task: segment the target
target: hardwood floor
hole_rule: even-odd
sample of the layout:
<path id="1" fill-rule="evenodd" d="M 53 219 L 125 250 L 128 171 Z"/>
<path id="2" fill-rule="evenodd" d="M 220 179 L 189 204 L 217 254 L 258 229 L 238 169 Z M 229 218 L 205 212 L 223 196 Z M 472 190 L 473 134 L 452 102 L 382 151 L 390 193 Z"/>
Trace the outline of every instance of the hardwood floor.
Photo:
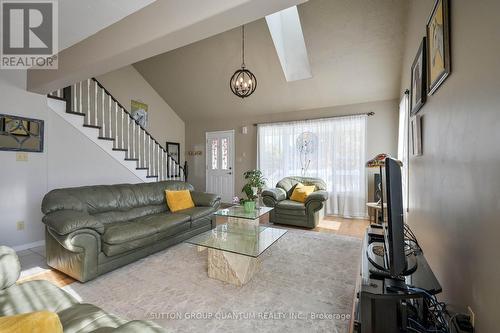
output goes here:
<path id="1" fill-rule="evenodd" d="M 369 225 L 369 221 L 362 219 L 348 219 L 332 216 L 326 216 L 320 224 L 314 229 L 306 229 L 312 231 L 324 233 L 329 233 L 354 237 L 361 239 L 367 226 Z M 18 281 L 21 282 L 35 280 L 46 280 L 51 282 L 60 287 L 63 287 L 76 281 L 72 278 L 56 270 L 48 269 L 46 271 L 25 277 Z M 261 219 L 261 223 L 268 223 L 268 217 L 266 216 Z M 290 228 L 295 228 L 290 226 L 286 226 Z"/>
<path id="2" fill-rule="evenodd" d="M 17 282 L 23 282 L 37 280 L 45 280 L 50 282 L 54 284 L 59 287 L 63 287 L 77 281 L 72 278 L 56 270 L 52 269 L 48 269 L 47 271 L 43 272 L 23 278 Z"/>

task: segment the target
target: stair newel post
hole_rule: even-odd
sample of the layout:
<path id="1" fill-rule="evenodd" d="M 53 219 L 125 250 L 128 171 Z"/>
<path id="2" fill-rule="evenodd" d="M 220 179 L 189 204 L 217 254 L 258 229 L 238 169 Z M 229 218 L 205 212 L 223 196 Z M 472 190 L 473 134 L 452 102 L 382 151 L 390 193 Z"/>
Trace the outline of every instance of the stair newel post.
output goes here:
<path id="1" fill-rule="evenodd" d="M 63 97 L 66 103 L 66 112 L 71 112 L 72 106 L 72 87 L 70 86 L 63 88 Z"/>
<path id="2" fill-rule="evenodd" d="M 184 173 L 183 171 L 184 177 L 184 181 L 187 182 L 188 180 L 188 166 L 187 161 L 184 161 L 184 167 L 183 169 Z"/>

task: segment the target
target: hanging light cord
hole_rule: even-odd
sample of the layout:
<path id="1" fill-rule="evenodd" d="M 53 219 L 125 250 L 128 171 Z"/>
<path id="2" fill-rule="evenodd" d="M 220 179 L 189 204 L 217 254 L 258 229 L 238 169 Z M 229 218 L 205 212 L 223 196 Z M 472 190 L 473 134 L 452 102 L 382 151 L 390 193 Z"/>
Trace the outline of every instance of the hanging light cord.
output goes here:
<path id="1" fill-rule="evenodd" d="M 245 27 L 243 24 L 242 29 L 242 67 L 245 68 L 245 36 Z"/>

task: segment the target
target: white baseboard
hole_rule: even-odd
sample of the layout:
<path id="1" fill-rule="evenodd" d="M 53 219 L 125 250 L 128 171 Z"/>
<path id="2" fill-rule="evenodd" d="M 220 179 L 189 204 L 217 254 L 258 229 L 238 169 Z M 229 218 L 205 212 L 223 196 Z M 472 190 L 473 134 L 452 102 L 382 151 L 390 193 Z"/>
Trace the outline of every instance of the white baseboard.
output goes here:
<path id="1" fill-rule="evenodd" d="M 45 244 L 45 240 L 41 240 L 39 241 L 38 241 L 26 244 L 16 246 L 12 247 L 16 252 L 25 250 L 40 246 L 44 245 Z"/>

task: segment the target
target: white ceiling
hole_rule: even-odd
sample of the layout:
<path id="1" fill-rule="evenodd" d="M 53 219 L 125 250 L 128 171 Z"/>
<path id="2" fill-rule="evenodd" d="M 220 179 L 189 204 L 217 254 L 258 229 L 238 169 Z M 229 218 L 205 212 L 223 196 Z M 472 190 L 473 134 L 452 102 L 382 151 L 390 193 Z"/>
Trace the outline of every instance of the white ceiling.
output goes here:
<path id="1" fill-rule="evenodd" d="M 58 1 L 59 15 L 59 50 L 62 50 L 81 41 L 138 10 L 152 3 L 157 0 L 63 0 Z"/>
<path id="2" fill-rule="evenodd" d="M 255 94 L 243 100 L 233 95 L 229 88 L 229 78 L 241 63 L 241 30 L 237 28 L 189 45 L 134 64 L 136 68 L 167 102 L 185 121 L 258 115 L 399 98 L 407 1 L 395 0 L 311 0 L 298 7 L 313 76 L 311 79 L 292 82 L 286 81 L 267 26 L 264 18 L 246 25 L 246 66 L 257 76 L 258 84 Z"/>

